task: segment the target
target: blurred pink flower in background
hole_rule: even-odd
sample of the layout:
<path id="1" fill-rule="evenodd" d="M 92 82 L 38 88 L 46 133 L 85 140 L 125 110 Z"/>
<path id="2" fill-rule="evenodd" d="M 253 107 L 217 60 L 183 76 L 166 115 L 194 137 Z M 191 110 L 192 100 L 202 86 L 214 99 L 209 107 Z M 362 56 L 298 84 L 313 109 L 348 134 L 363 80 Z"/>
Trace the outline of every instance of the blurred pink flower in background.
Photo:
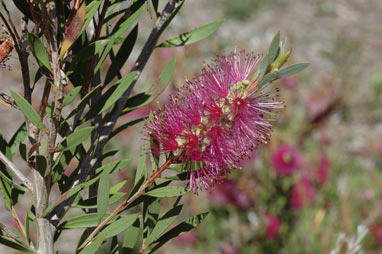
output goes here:
<path id="1" fill-rule="evenodd" d="M 325 155 L 321 155 L 319 167 L 316 171 L 316 175 L 318 179 L 320 184 L 325 184 L 328 178 L 329 172 L 330 163 L 328 159 Z"/>
<path id="2" fill-rule="evenodd" d="M 223 183 L 216 185 L 214 189 L 209 189 L 207 192 L 208 197 L 210 198 L 217 203 L 224 205 L 232 204 L 240 209 L 245 210 L 249 208 L 250 206 L 250 200 L 246 192 L 245 192 L 241 189 L 237 187 L 237 185 L 234 181 L 230 180 L 224 180 Z"/>
<path id="3" fill-rule="evenodd" d="M 293 173 L 300 165 L 301 159 L 301 155 L 297 149 L 288 145 L 282 145 L 272 154 L 271 161 L 272 166 L 273 166 L 278 174 L 283 175 L 289 175 Z"/>
<path id="4" fill-rule="evenodd" d="M 373 236 L 375 240 L 378 244 L 382 244 L 382 223 L 379 223 L 370 229 L 371 233 Z"/>
<path id="5" fill-rule="evenodd" d="M 289 89 L 293 91 L 297 90 L 298 82 L 297 77 L 294 75 L 290 75 L 292 76 L 286 76 L 281 78 L 280 81 L 281 84 L 286 86 Z"/>
<path id="6" fill-rule="evenodd" d="M 292 188 L 290 203 L 292 208 L 295 210 L 297 210 L 306 205 L 309 205 L 313 203 L 315 198 L 315 193 L 316 195 L 315 189 L 311 181 L 308 177 L 304 177 L 295 182 Z"/>
<path id="7" fill-rule="evenodd" d="M 225 241 L 220 243 L 220 248 L 221 254 L 237 254 L 241 253 L 229 242 Z"/>
<path id="8" fill-rule="evenodd" d="M 266 237 L 270 239 L 274 239 L 278 237 L 280 230 L 281 224 L 282 224 L 279 218 L 278 217 L 267 214 L 265 214 L 266 232 Z"/>
<path id="9" fill-rule="evenodd" d="M 175 238 L 174 239 L 177 244 L 182 245 L 186 244 L 187 245 L 195 245 L 197 242 L 197 238 L 195 232 L 195 230 L 192 230 L 179 236 Z"/>

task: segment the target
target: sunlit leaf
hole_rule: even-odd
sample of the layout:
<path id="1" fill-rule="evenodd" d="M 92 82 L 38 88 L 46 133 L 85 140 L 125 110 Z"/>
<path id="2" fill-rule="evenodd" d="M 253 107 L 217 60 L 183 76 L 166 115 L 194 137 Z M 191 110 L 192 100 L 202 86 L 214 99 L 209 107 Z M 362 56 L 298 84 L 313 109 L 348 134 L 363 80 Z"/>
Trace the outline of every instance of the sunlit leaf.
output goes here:
<path id="1" fill-rule="evenodd" d="M 197 28 L 181 34 L 173 38 L 167 40 L 161 43 L 158 47 L 175 47 L 189 45 L 193 43 L 197 42 L 209 36 L 215 32 L 220 26 L 223 22 L 225 20 L 219 20 L 214 22 L 201 26 Z"/>

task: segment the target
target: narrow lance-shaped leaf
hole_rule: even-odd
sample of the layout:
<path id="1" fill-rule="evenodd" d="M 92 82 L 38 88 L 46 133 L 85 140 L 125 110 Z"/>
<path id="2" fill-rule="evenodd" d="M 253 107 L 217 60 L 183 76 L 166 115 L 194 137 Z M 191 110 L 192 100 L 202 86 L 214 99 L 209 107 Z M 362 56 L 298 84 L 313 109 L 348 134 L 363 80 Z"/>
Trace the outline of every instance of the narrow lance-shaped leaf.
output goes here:
<path id="1" fill-rule="evenodd" d="M 208 212 L 200 214 L 187 219 L 170 230 L 162 236 L 156 241 L 157 245 L 148 253 L 155 253 L 155 251 L 168 241 L 189 231 L 197 227 L 208 214 Z"/>
<path id="2" fill-rule="evenodd" d="M 162 233 L 174 222 L 179 215 L 182 209 L 182 205 L 178 205 L 180 206 L 176 206 L 170 210 L 159 219 L 146 241 L 146 244 L 149 245 L 159 238 Z"/>
<path id="3" fill-rule="evenodd" d="M 97 199 L 97 206 L 98 218 L 99 222 L 100 222 L 107 210 L 107 209 L 109 202 L 110 182 L 109 176 L 106 171 L 102 172 L 102 173 L 99 181 Z"/>
<path id="4" fill-rule="evenodd" d="M 33 251 L 29 249 L 21 243 L 19 242 L 14 241 L 13 239 L 6 236 L 0 231 L 0 244 L 2 244 L 9 247 L 13 249 L 15 249 L 24 253 L 33 253 Z"/>
<path id="5" fill-rule="evenodd" d="M 109 225 L 99 233 L 96 237 L 97 238 L 99 237 L 105 239 L 110 238 L 122 232 L 132 225 L 137 218 L 138 218 L 138 214 L 132 214 L 124 216 L 123 216 Z"/>
<path id="6" fill-rule="evenodd" d="M 104 94 L 101 97 L 97 102 L 95 106 L 91 108 L 84 118 L 87 120 L 105 111 L 110 107 L 114 105 L 123 95 L 125 92 L 129 87 L 136 76 L 136 72 L 132 72 L 118 81 Z"/>
<path id="7" fill-rule="evenodd" d="M 82 87 L 83 86 L 79 86 L 74 88 L 65 96 L 62 106 L 63 107 L 64 107 L 70 104 L 75 98 L 79 93 L 81 91 Z"/>
<path id="8" fill-rule="evenodd" d="M 219 20 L 214 22 L 201 26 L 197 28 L 181 34 L 173 38 L 167 40 L 161 43 L 158 47 L 173 47 L 189 45 L 193 43 L 197 42 L 209 36 L 215 32 L 220 26 L 223 22 L 223 20 Z"/>
<path id="9" fill-rule="evenodd" d="M 109 54 L 111 49 L 114 44 L 116 39 L 120 37 L 126 31 L 131 27 L 139 16 L 142 10 L 143 10 L 143 6 L 135 12 L 126 20 L 121 24 L 116 32 L 112 34 L 111 38 L 105 49 L 100 57 L 98 62 L 95 68 L 94 69 L 94 73 L 96 73 L 99 69 L 106 58 Z"/>
<path id="10" fill-rule="evenodd" d="M 68 150 L 72 148 L 73 147 L 75 147 L 80 144 L 84 141 L 90 136 L 92 131 L 95 128 L 93 127 L 87 127 L 77 130 L 71 134 L 65 139 L 60 143 L 56 149 L 57 152 L 60 152 Z"/>
<path id="11" fill-rule="evenodd" d="M 278 32 L 273 39 L 270 46 L 268 51 L 267 54 L 265 54 L 260 62 L 259 67 L 260 74 L 259 72 L 259 78 L 262 78 L 264 74 L 265 74 L 267 70 L 269 65 L 276 59 L 279 48 L 280 32 Z"/>
<path id="12" fill-rule="evenodd" d="M 20 94 L 12 90 L 10 91 L 13 97 L 17 105 L 24 114 L 29 121 L 38 128 L 41 129 L 43 128 L 43 124 L 38 114 L 34 109 L 29 103 L 28 101 L 23 98 Z"/>
<path id="13" fill-rule="evenodd" d="M 126 103 L 126 107 L 123 111 L 123 113 L 125 113 L 148 104 L 151 102 L 161 94 L 169 84 L 173 76 L 175 70 L 176 62 L 176 57 L 174 54 L 174 56 L 170 61 L 164 68 L 161 73 L 159 77 L 159 84 L 151 87 L 147 92 L 141 93 L 134 96 L 128 99 Z"/>
<path id="14" fill-rule="evenodd" d="M 27 33 L 27 39 L 29 44 L 31 48 L 32 53 L 36 59 L 39 65 L 42 66 L 46 67 L 49 70 L 51 70 L 50 61 L 49 62 L 49 57 L 43 44 L 40 40 L 35 34 L 31 33 Z"/>
<path id="15" fill-rule="evenodd" d="M 185 194 L 189 192 L 189 190 L 183 187 L 177 186 L 167 186 L 165 187 L 154 189 L 145 193 L 145 195 L 151 196 L 154 197 L 171 197 L 180 196 Z"/>
<path id="16" fill-rule="evenodd" d="M 132 51 L 138 35 L 138 25 L 136 25 L 129 34 L 124 41 L 118 51 L 109 68 L 104 81 L 105 85 L 109 83 L 117 74 L 124 65 L 130 55 Z"/>
<path id="17" fill-rule="evenodd" d="M 140 226 L 140 222 L 138 217 L 133 224 L 126 230 L 122 245 L 122 248 L 123 252 L 121 253 L 131 253 L 131 252 L 134 248 L 136 245 L 139 238 L 140 230 L 141 232 Z"/>
<path id="18" fill-rule="evenodd" d="M 65 32 L 65 38 L 62 44 L 62 46 L 60 52 L 60 57 L 61 57 L 66 53 L 77 38 L 80 33 L 85 22 L 86 14 L 86 4 L 84 1 L 83 3 L 77 11 L 68 27 L 67 28 Z"/>
<path id="19" fill-rule="evenodd" d="M 60 229 L 66 229 L 83 228 L 94 227 L 98 225 L 98 214 L 96 213 L 92 213 L 88 214 L 85 214 L 71 218 L 64 222 L 57 227 Z M 117 215 L 116 217 L 112 219 L 109 223 L 113 222 L 114 221 L 118 218 L 119 218 Z M 105 214 L 102 220 L 106 219 L 109 214 Z"/>
<path id="20" fill-rule="evenodd" d="M 9 142 L 10 150 L 13 155 L 18 149 L 20 144 L 20 143 L 24 141 L 26 139 L 27 135 L 27 129 L 26 124 L 25 122 L 21 124 L 21 125 L 17 130 Z"/>
<path id="21" fill-rule="evenodd" d="M 277 72 L 272 72 L 265 75 L 260 81 L 257 86 L 260 87 L 266 84 L 282 77 L 295 74 L 301 71 L 307 67 L 308 67 L 310 63 L 299 63 L 287 67 Z"/>
<path id="22" fill-rule="evenodd" d="M 93 90 L 92 90 L 84 96 L 80 102 L 76 105 L 72 111 L 66 118 L 67 119 L 68 119 L 78 112 L 78 111 L 87 104 L 94 92 L 102 86 L 102 84 L 99 84 L 99 85 L 93 88 Z"/>

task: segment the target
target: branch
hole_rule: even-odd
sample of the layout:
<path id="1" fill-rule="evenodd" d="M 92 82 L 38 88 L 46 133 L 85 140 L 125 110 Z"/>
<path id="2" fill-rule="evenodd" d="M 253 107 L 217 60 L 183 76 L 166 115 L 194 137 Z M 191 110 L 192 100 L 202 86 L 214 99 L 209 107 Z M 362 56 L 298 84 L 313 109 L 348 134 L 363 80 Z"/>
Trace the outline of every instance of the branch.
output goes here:
<path id="1" fill-rule="evenodd" d="M 160 168 L 155 171 L 147 181 L 143 184 L 141 186 L 137 192 L 129 198 L 127 199 L 123 202 L 114 210 L 112 214 L 111 214 L 95 228 L 93 232 L 90 234 L 79 248 L 80 249 L 81 249 L 87 246 L 101 229 L 113 218 L 117 215 L 125 208 L 139 197 L 145 193 L 145 189 L 157 178 L 161 175 L 161 173 L 169 167 L 176 158 L 169 158 Z"/>
<path id="2" fill-rule="evenodd" d="M 0 150 L 0 159 L 14 174 L 27 188 L 31 193 L 33 188 L 31 181 L 13 164 Z"/>
<path id="3" fill-rule="evenodd" d="M 111 133 L 116 123 L 116 122 L 124 108 L 127 100 L 149 58 L 151 55 L 161 34 L 166 26 L 167 26 L 174 16 L 175 11 L 178 11 L 184 1 L 178 0 L 170 0 L 165 7 L 163 11 L 151 33 L 131 71 L 137 71 L 137 75 L 127 91 L 124 93 L 116 104 L 114 110 L 105 116 L 104 119 L 106 123 L 97 142 L 93 142 L 82 162 L 81 169 L 71 188 L 84 182 L 89 174 L 94 170 L 98 159 L 101 158 L 102 152 L 104 147 L 108 141 Z M 51 223 L 56 226 L 60 221 L 70 207 L 70 205 L 74 202 L 76 195 L 74 195 L 56 206 L 47 216 Z"/>

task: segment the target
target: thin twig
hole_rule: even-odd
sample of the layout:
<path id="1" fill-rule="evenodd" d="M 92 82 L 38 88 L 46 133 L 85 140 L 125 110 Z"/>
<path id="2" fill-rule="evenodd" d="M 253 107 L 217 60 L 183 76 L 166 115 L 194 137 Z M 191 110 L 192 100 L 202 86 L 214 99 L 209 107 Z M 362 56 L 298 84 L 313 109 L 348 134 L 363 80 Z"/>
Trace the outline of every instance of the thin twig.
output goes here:
<path id="1" fill-rule="evenodd" d="M 128 199 L 126 200 L 117 207 L 103 222 L 98 225 L 79 248 L 80 249 L 84 248 L 88 243 L 90 243 L 97 233 L 113 218 L 126 207 L 139 197 L 145 193 L 145 189 L 157 178 L 159 177 L 164 170 L 168 168 L 173 161 L 174 160 L 170 158 L 157 170 L 153 173 L 151 177 L 143 184 L 135 194 Z"/>
<path id="2" fill-rule="evenodd" d="M 32 186 L 32 182 L 16 167 L 0 150 L 0 159 L 14 174 L 27 188 L 31 193 L 33 188 Z"/>

